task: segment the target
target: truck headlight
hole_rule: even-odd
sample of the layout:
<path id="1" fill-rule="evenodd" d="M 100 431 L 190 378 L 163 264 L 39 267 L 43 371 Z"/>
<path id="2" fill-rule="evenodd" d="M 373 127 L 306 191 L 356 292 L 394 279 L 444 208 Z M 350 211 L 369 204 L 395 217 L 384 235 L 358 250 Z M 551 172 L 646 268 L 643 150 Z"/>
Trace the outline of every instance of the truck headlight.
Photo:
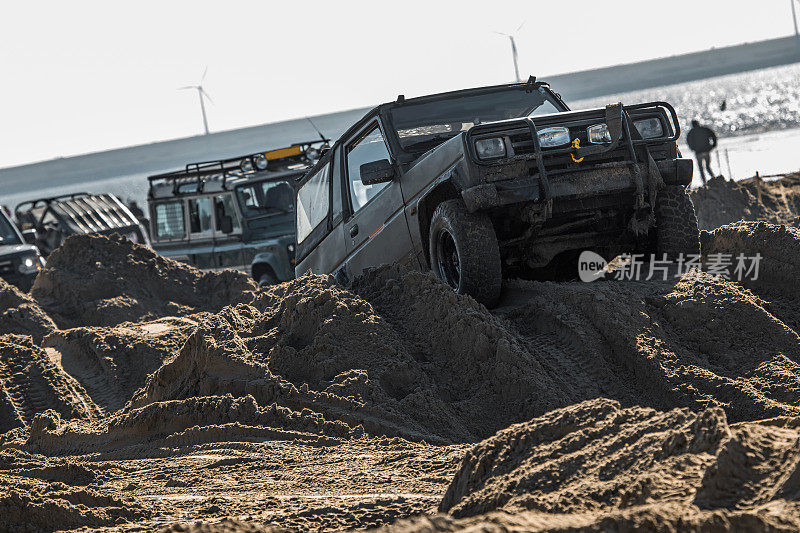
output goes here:
<path id="1" fill-rule="evenodd" d="M 543 148 L 547 148 L 565 145 L 570 143 L 570 136 L 569 129 L 565 127 L 549 127 L 538 130 L 539 145 Z"/>
<path id="2" fill-rule="evenodd" d="M 612 139 L 608 127 L 606 123 L 599 124 L 593 125 L 587 128 L 588 140 L 590 143 L 597 144 L 610 143 Z"/>
<path id="3" fill-rule="evenodd" d="M 295 252 L 295 245 L 290 243 L 290 244 L 287 245 L 287 249 L 290 254 Z"/>
<path id="4" fill-rule="evenodd" d="M 643 139 L 647 139 L 660 137 L 664 135 L 663 125 L 658 118 L 653 117 L 651 118 L 634 121 L 634 126 L 636 127 Z"/>
<path id="5" fill-rule="evenodd" d="M 253 167 L 252 163 L 249 158 L 245 158 L 240 162 L 240 167 L 241 171 L 245 173 L 249 173 L 253 171 Z"/>
<path id="6" fill-rule="evenodd" d="M 506 156 L 506 150 L 504 140 L 502 137 L 494 137 L 490 138 L 479 139 L 475 143 L 475 148 L 478 158 L 482 160 L 498 158 Z"/>
<path id="7" fill-rule="evenodd" d="M 19 273 L 24 274 L 30 274 L 38 272 L 41 266 L 37 256 L 26 256 L 21 259 L 18 269 Z"/>

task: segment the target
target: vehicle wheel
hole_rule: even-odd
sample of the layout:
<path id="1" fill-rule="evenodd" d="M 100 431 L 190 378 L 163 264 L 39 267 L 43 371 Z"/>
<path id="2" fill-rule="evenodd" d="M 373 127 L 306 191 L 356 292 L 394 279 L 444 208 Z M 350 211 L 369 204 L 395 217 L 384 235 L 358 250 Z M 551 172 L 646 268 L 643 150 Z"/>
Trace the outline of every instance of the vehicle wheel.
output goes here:
<path id="1" fill-rule="evenodd" d="M 700 248 L 698 224 L 691 199 L 684 186 L 668 186 L 658 193 L 656 213 L 656 250 L 658 255 L 666 253 L 668 258 L 675 259 L 681 254 L 688 255 L 695 255 L 700 253 Z"/>
<path id="2" fill-rule="evenodd" d="M 495 305 L 499 299 L 502 282 L 501 258 L 497 238 L 490 220 L 486 215 L 468 212 L 461 200 L 451 200 L 439 204 L 432 215 L 429 238 L 429 248 L 431 269 L 437 277 L 452 287 L 458 294 L 467 294 L 488 307 Z"/>
<path id="3" fill-rule="evenodd" d="M 278 282 L 277 278 L 270 272 L 266 272 L 261 275 L 258 282 L 259 287 L 263 287 L 277 284 Z"/>

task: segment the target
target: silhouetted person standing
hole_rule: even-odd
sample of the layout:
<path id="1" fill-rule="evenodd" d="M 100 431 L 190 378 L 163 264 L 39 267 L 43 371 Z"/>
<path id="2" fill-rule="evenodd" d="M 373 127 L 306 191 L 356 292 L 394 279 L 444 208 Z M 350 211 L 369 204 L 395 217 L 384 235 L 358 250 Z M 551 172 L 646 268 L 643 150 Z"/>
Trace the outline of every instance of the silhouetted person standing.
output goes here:
<path id="1" fill-rule="evenodd" d="M 716 147 L 718 142 L 715 134 L 710 128 L 700 125 L 697 120 L 692 120 L 692 128 L 687 135 L 687 144 L 695 153 L 702 180 L 705 186 L 706 180 L 705 171 L 707 170 L 710 177 L 714 176 L 710 166 L 710 162 L 711 158 L 710 153 Z"/>

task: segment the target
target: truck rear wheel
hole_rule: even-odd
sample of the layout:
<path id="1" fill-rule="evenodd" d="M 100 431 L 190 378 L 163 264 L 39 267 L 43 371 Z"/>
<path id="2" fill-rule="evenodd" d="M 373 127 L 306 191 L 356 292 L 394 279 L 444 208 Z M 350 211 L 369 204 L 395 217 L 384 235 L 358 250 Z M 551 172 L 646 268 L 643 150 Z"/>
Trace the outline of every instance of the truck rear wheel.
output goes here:
<path id="1" fill-rule="evenodd" d="M 656 218 L 656 251 L 659 256 L 666 253 L 668 258 L 675 259 L 681 254 L 688 255 L 695 255 L 700 253 L 700 249 L 698 223 L 691 199 L 684 186 L 668 186 L 659 192 L 657 199 Z"/>
<path id="2" fill-rule="evenodd" d="M 467 294 L 488 307 L 494 306 L 499 299 L 502 283 L 502 272 L 500 252 L 496 234 L 487 215 L 468 212 L 461 200 L 449 200 L 438 205 L 432 216 L 429 235 L 429 249 L 431 269 L 438 278 L 448 284 L 459 294 Z"/>

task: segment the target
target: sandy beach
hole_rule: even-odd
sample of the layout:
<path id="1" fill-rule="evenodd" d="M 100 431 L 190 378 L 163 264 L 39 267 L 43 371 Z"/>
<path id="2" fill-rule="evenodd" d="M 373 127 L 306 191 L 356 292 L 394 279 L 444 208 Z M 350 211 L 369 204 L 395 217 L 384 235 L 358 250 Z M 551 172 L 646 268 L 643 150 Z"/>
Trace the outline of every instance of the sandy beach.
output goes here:
<path id="1" fill-rule="evenodd" d="M 328 276 L 309 276 L 260 290 L 246 275 L 236 272 L 204 273 L 121 238 L 74 236 L 51 255 L 28 295 L 0 281 L 0 531 L 37 531 L 115 529 L 123 531 L 268 531 L 384 528 L 388 531 L 797 531 L 800 527 L 800 313 L 796 280 L 800 274 L 800 174 L 772 180 L 713 181 L 692 193 L 700 225 L 703 254 L 761 254 L 759 277 L 739 282 L 695 271 L 662 281 L 551 282 L 507 281 L 501 304 L 491 312 L 424 273 L 383 266 L 343 288 Z"/>

